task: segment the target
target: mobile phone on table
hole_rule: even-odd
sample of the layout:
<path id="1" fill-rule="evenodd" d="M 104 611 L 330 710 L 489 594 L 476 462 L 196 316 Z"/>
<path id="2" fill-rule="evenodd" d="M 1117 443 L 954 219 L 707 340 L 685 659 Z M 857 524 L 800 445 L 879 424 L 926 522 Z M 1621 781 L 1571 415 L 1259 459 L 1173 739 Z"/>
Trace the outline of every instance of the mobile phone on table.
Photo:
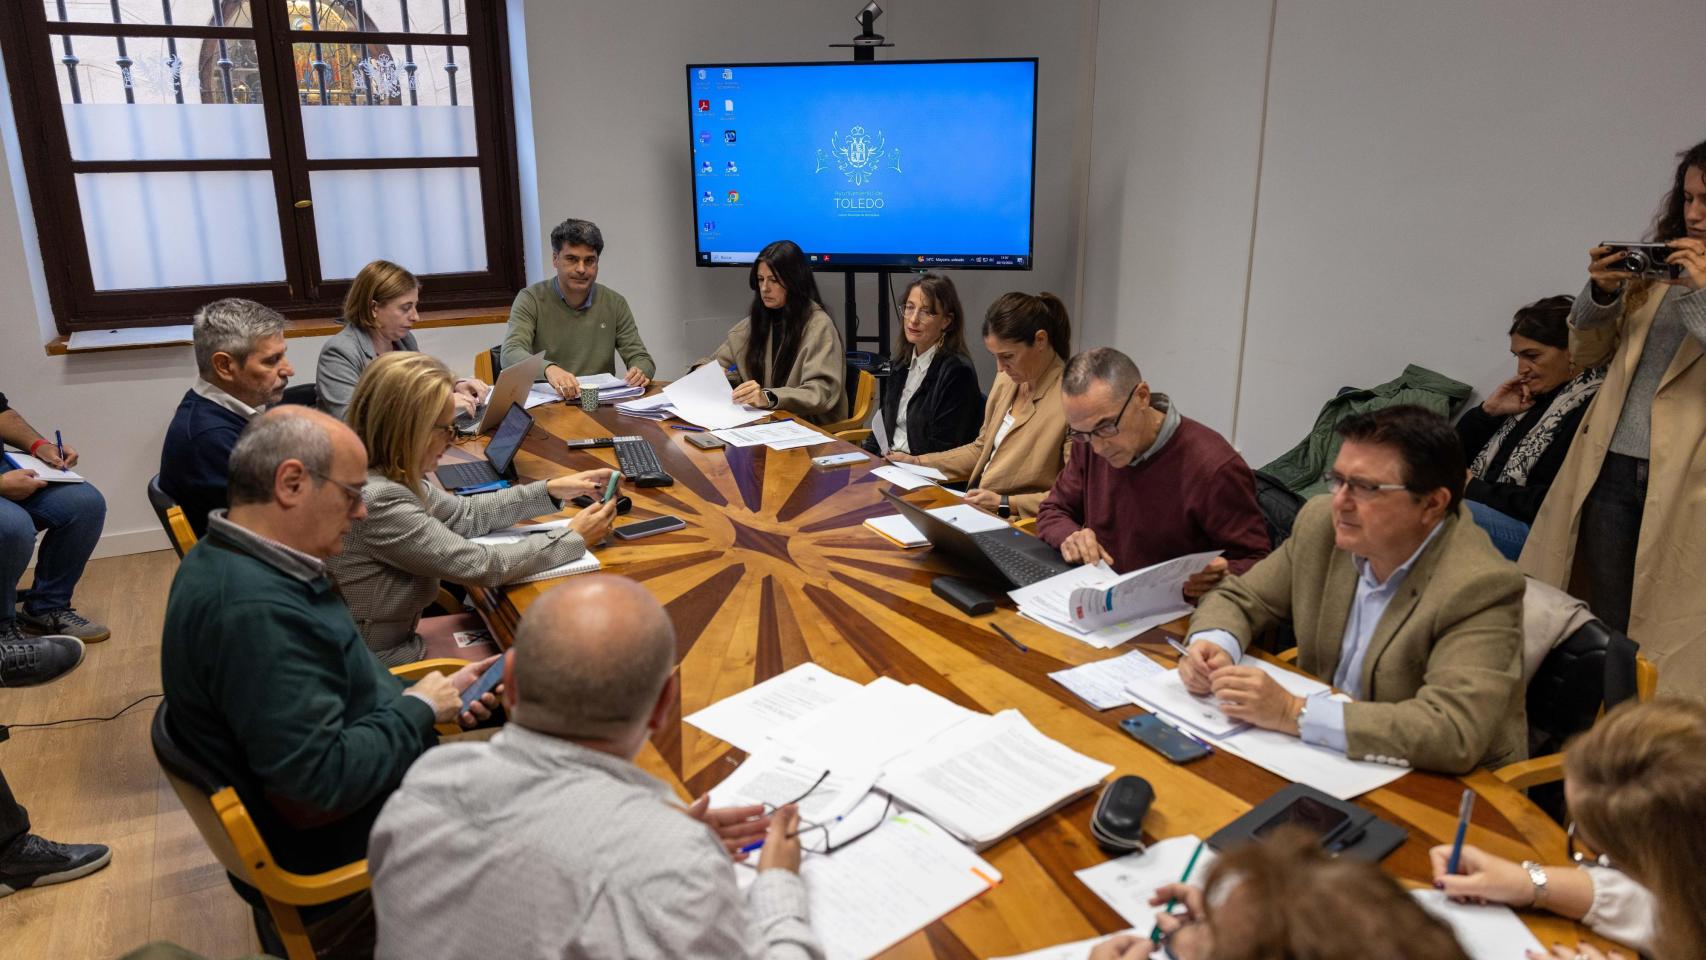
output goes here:
<path id="1" fill-rule="evenodd" d="M 668 515 L 614 527 L 613 532 L 616 537 L 623 540 L 632 540 L 684 528 L 686 525 L 684 520 L 678 517 Z"/>
<path id="2" fill-rule="evenodd" d="M 703 449 L 713 449 L 725 446 L 725 441 L 709 433 L 691 433 L 686 436 L 687 442 Z"/>
<path id="3" fill-rule="evenodd" d="M 1120 721 L 1120 727 L 1132 737 L 1154 750 L 1170 761 L 1181 764 L 1190 762 L 1209 755 L 1209 749 L 1202 744 L 1192 739 L 1173 726 L 1148 713 L 1141 713 Z"/>
<path id="4" fill-rule="evenodd" d="M 815 457 L 811 460 L 817 467 L 833 467 L 854 464 L 869 459 L 869 455 L 861 452 L 849 452 L 851 453 L 834 454 Z"/>
<path id="5" fill-rule="evenodd" d="M 482 675 L 461 694 L 461 709 L 465 712 L 485 694 L 492 691 L 503 679 L 505 658 L 500 656 Z"/>
<path id="6" fill-rule="evenodd" d="M 622 474 L 618 471 L 613 471 L 610 476 L 603 496 L 600 502 L 609 502 L 616 494 L 619 483 L 622 478 Z"/>

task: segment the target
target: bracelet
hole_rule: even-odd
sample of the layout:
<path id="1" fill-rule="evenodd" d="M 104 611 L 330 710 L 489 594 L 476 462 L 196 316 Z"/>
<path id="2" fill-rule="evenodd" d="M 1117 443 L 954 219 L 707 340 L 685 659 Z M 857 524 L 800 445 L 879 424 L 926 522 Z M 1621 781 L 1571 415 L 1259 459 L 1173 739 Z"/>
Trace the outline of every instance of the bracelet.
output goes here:
<path id="1" fill-rule="evenodd" d="M 28 449 L 28 453 L 33 456 L 38 448 L 40 446 L 49 443 L 45 438 L 39 438 L 29 445 Z"/>

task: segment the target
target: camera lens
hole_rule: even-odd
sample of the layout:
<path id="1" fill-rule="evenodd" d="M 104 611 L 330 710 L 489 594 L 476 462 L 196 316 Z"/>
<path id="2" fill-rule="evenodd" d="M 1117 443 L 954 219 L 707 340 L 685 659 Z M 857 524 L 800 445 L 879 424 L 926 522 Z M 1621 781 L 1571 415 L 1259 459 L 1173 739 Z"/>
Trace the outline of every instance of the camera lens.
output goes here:
<path id="1" fill-rule="evenodd" d="M 1623 264 L 1624 269 L 1634 273 L 1643 273 L 1649 268 L 1650 262 L 1648 258 L 1643 252 L 1631 250 L 1626 254 Z"/>

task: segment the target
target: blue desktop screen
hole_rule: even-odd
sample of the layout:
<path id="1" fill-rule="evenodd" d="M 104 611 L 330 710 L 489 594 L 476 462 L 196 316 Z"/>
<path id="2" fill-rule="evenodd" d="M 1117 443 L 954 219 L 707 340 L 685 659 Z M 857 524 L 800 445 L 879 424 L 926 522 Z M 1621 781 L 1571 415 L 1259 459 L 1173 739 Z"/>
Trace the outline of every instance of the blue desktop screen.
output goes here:
<path id="1" fill-rule="evenodd" d="M 687 66 L 696 260 L 702 266 L 749 264 L 766 244 L 782 238 L 797 242 L 817 269 L 880 267 L 1030 268 L 1031 264 L 1036 76 L 1035 59 L 1016 60 L 807 64 L 695 64 Z"/>

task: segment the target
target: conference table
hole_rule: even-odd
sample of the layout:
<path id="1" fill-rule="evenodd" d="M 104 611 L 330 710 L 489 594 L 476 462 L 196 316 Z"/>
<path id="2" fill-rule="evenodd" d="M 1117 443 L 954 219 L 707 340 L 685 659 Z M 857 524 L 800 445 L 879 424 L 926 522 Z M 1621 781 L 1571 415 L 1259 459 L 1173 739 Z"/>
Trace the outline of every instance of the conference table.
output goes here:
<path id="1" fill-rule="evenodd" d="M 879 459 L 841 468 L 816 468 L 810 458 L 857 448 L 826 435 L 824 445 L 777 451 L 762 446 L 703 450 L 687 443 L 688 432 L 604 407 L 591 414 L 560 402 L 534 408 L 536 423 L 515 462 L 523 481 L 616 464 L 611 448 L 568 449 L 562 439 L 636 434 L 650 442 L 674 486 L 624 489 L 634 508 L 619 524 L 668 513 L 686 520 L 685 529 L 627 543 L 613 538 L 597 552 L 605 570 L 645 584 L 669 612 L 678 636 L 679 700 L 637 761 L 685 799 L 701 795 L 734 770 L 745 754 L 681 720 L 697 710 L 808 661 L 863 684 L 881 675 L 922 686 L 964 707 L 988 713 L 1015 707 L 1041 732 L 1153 785 L 1156 799 L 1144 823 L 1149 840 L 1191 833 L 1204 838 L 1286 785 L 1285 779 L 1223 751 L 1187 765 L 1173 765 L 1120 730 L 1118 721 L 1140 711 L 1133 705 L 1098 711 L 1048 677 L 1049 672 L 1138 649 L 1169 665 L 1177 659 L 1164 637 L 1183 635 L 1185 620 L 1164 626 L 1115 651 L 1100 650 L 1022 618 L 1010 604 L 985 617 L 969 618 L 930 592 L 931 580 L 953 568 L 929 549 L 904 550 L 861 524 L 894 511 L 877 493 L 891 485 L 869 473 Z M 1125 929 L 1130 925 L 1072 874 L 1108 859 L 1090 833 L 1095 795 L 1080 798 L 982 853 L 1004 876 L 1000 884 L 881 954 L 892 958 L 1004 956 Z M 1509 859 L 1564 862 L 1563 830 L 1522 794 L 1482 769 L 1462 778 L 1413 772 L 1355 802 L 1408 830 L 1408 840 L 1381 865 L 1410 886 L 1430 884 L 1429 846 L 1452 841 L 1463 787 L 1477 792 L 1468 841 Z M 506 648 L 527 605 L 560 580 L 471 593 Z M 1587 931 L 1551 914 L 1524 912 L 1520 914 L 1542 943 L 1575 942 Z M 904 495 L 924 507 L 959 502 L 952 494 L 933 486 Z M 446 459 L 476 457 L 483 440 L 452 448 Z M 1025 653 L 989 629 L 998 622 L 1030 649 Z"/>

